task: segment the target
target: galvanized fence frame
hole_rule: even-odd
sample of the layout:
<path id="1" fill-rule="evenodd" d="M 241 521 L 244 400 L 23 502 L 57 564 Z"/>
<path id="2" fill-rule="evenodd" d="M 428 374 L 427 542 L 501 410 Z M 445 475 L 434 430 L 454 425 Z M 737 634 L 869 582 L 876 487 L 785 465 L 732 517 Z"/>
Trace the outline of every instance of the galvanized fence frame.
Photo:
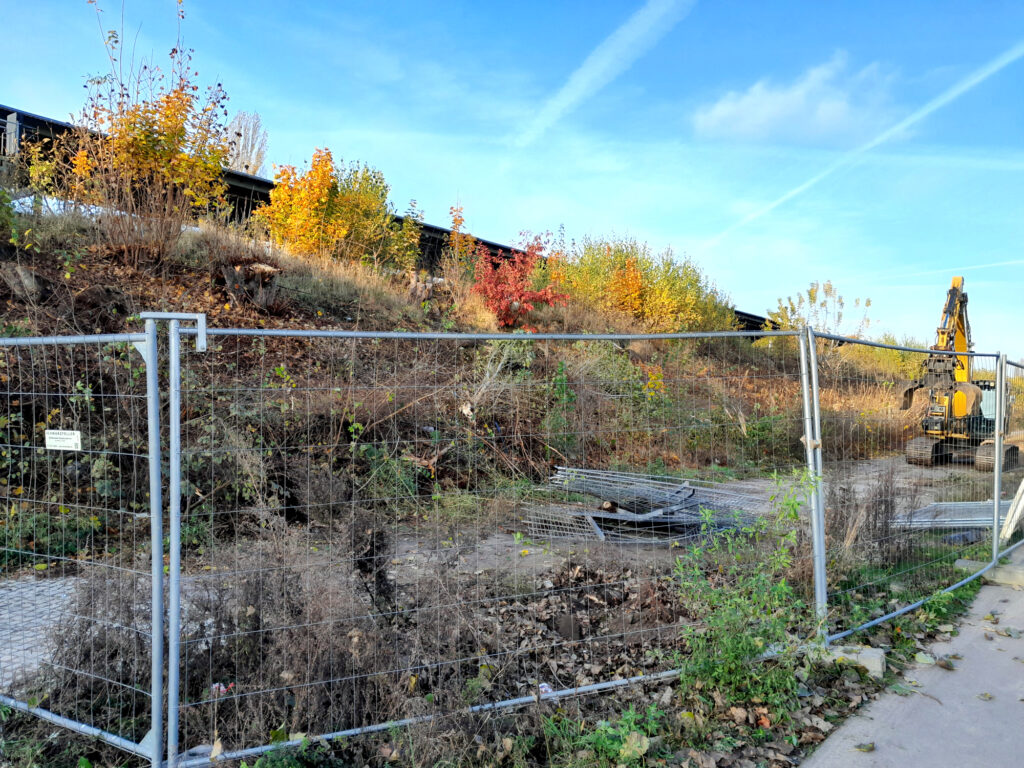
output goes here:
<path id="1" fill-rule="evenodd" d="M 301 739 L 217 752 L 216 756 L 182 753 L 179 739 L 182 705 L 179 701 L 179 684 L 176 660 L 181 664 L 181 646 L 176 638 L 182 631 L 181 600 L 182 581 L 180 551 L 182 512 L 179 502 L 181 485 L 180 392 L 175 382 L 181 374 L 180 339 L 195 336 L 197 331 L 171 322 L 169 348 L 171 375 L 170 431 L 171 435 L 169 520 L 172 555 L 170 566 L 171 592 L 169 613 L 168 680 L 168 756 L 178 756 L 181 768 L 199 768 L 224 760 L 249 759 L 278 748 L 301 745 Z M 497 333 L 458 333 L 240 329 L 209 329 L 205 334 L 210 340 L 227 338 L 272 340 L 319 339 L 350 341 L 372 341 L 505 342 L 509 341 L 586 343 L 603 341 L 620 342 L 664 340 L 697 340 L 769 337 L 787 337 L 795 340 L 800 350 L 800 386 L 804 403 L 802 411 L 805 431 L 813 424 L 806 395 L 811 391 L 808 357 L 805 352 L 806 334 L 793 331 L 652 334 L 583 334 L 537 333 L 521 336 Z M 334 739 L 387 731 L 397 728 L 430 722 L 459 711 L 467 713 L 495 712 L 523 706 L 542 700 L 549 701 L 582 696 L 629 685 L 678 677 L 679 668 L 623 678 L 615 677 L 590 684 L 476 704 L 460 710 L 434 713 L 319 734 L 305 734 L 306 739 Z M 804 461 L 810 469 L 813 465 L 813 440 L 806 439 Z M 819 611 L 824 612 L 823 596 Z"/>
<path id="2" fill-rule="evenodd" d="M 145 385 L 147 412 L 149 527 L 151 553 L 150 576 L 150 679 L 148 683 L 150 703 L 150 729 L 146 736 L 137 742 L 94 725 L 76 720 L 51 711 L 35 701 L 21 699 L 16 696 L 0 695 L 0 705 L 31 714 L 47 722 L 102 741 L 130 754 L 149 760 L 154 767 L 162 764 L 163 698 L 164 651 L 163 646 L 163 601 L 162 518 L 162 484 L 160 440 L 160 411 L 157 325 L 155 319 L 146 319 L 144 333 L 17 338 L 0 338 L 0 348 L 73 347 L 120 343 L 131 344 L 143 357 L 145 368 Z M 59 397 L 73 393 L 52 393 Z"/>
<path id="3" fill-rule="evenodd" d="M 818 350 L 819 342 L 860 345 L 872 348 L 924 355 L 954 355 L 958 353 L 941 350 L 924 349 L 844 337 L 807 329 L 807 346 L 812 387 L 811 399 L 814 427 L 813 438 L 815 459 L 814 474 L 818 481 L 814 503 L 817 511 L 818 534 L 815 540 L 815 577 L 816 595 L 819 588 L 825 593 L 824 601 L 818 601 L 819 616 L 824 616 L 822 638 L 826 644 L 839 641 L 920 608 L 933 598 L 934 594 L 903 604 L 872 619 L 851 627 L 835 627 L 829 617 L 832 594 L 829 589 L 830 569 L 824 532 L 826 521 L 823 484 L 826 474 L 822 456 L 822 413 L 820 391 Z M 991 543 L 991 553 L 984 563 L 968 576 L 942 586 L 939 592 L 948 593 L 978 579 L 998 564 L 1000 558 L 1016 546 L 1000 552 L 999 531 L 1001 520 L 1001 493 L 1004 470 L 1003 463 L 1004 439 L 1006 435 L 1007 394 L 1007 360 L 1005 354 L 972 352 L 965 353 L 974 360 L 990 360 L 993 365 L 995 401 L 995 462 L 991 484 L 992 520 L 988 530 Z"/>
<path id="4" fill-rule="evenodd" d="M 170 765 L 197 768 L 226 760 L 251 758 L 283 746 L 298 746 L 301 741 L 285 741 L 210 755 L 181 755 L 178 741 L 181 704 L 179 700 L 182 627 L 182 343 L 194 339 L 197 352 L 205 349 L 208 337 L 368 340 L 453 341 L 479 342 L 517 340 L 511 334 L 207 329 L 203 315 L 146 313 L 144 333 L 36 338 L 0 338 L 0 347 L 126 342 L 133 343 L 145 359 L 148 433 L 150 534 L 152 543 L 151 574 L 151 677 L 149 684 L 151 731 L 138 743 L 92 725 L 75 721 L 15 697 L 0 695 L 0 703 L 57 725 L 101 740 L 128 753 L 147 759 L 154 766 Z M 813 568 L 814 609 L 819 629 L 818 641 L 829 644 L 918 608 L 930 598 L 921 599 L 854 627 L 830 633 L 826 517 L 823 482 L 826 472 L 822 446 L 821 388 L 817 348 L 821 339 L 926 354 L 937 352 L 843 338 L 806 329 L 798 331 L 655 334 L 531 334 L 530 341 L 577 342 L 744 338 L 774 336 L 795 338 L 799 353 L 799 377 L 805 466 L 813 480 L 809 502 L 809 518 Z M 993 509 L 991 559 L 977 572 L 944 588 L 948 592 L 982 576 L 1022 542 L 1010 543 L 1001 550 L 999 536 L 1003 446 L 1008 405 L 1008 381 L 1024 382 L 1024 365 L 1007 361 L 1005 355 L 995 355 L 996 461 L 992 487 Z M 604 680 L 592 684 L 472 705 L 462 710 L 469 713 L 507 710 L 542 700 L 562 699 L 679 676 L 678 668 L 650 674 Z M 433 713 L 317 735 L 327 740 L 371 733 L 432 721 L 443 713 Z M 167 392 L 161 392 L 161 366 L 157 322 L 167 322 Z M 165 571 L 160 543 L 164 538 L 163 484 L 167 481 L 167 532 L 169 539 L 169 561 Z M 167 431 L 166 455 L 161 452 L 161 396 L 166 397 Z M 167 476 L 162 472 L 161 457 L 166 456 Z M 169 592 L 166 606 L 163 599 L 165 586 Z"/>
<path id="5" fill-rule="evenodd" d="M 1019 467 L 1024 460 L 1024 359 L 1020 362 L 1006 360 L 1003 355 L 1006 396 L 1003 405 L 1006 422 L 1005 437 L 1013 439 L 1017 446 L 1016 457 Z M 1015 551 L 1024 541 L 1024 534 L 1015 542 L 1011 541 L 1021 527 L 1021 518 L 1024 514 L 1024 477 L 1016 487 L 1002 488 L 1000 479 L 1000 491 L 994 498 L 1008 497 L 1011 501 L 1006 521 L 998 528 L 999 534 L 994 548 L 995 552 L 994 559 L 998 561 Z"/>

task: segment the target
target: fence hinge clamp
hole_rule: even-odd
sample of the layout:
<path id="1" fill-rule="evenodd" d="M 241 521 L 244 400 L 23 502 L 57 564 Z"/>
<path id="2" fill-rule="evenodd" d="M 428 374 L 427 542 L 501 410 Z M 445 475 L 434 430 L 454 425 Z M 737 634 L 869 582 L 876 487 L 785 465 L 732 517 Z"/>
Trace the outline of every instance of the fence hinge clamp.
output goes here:
<path id="1" fill-rule="evenodd" d="M 202 352 L 207 350 L 207 330 L 206 317 L 204 313 L 184 313 L 162 312 L 144 312 L 140 314 L 141 319 L 146 320 L 150 319 L 157 320 L 177 320 L 195 323 L 196 339 L 196 350 Z"/>

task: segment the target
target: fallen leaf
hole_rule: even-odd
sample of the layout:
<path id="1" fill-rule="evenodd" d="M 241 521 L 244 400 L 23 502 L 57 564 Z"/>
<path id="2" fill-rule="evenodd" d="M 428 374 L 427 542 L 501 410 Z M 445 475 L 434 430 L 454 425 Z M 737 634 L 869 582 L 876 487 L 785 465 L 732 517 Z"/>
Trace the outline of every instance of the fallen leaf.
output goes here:
<path id="1" fill-rule="evenodd" d="M 914 659 L 917 663 L 924 665 L 932 665 L 936 663 L 935 658 L 929 654 L 923 652 L 919 652 L 915 654 Z"/>
<path id="2" fill-rule="evenodd" d="M 956 667 L 952 661 L 948 657 L 944 657 L 936 660 L 936 666 L 949 671 L 952 671 L 956 669 Z"/>
<path id="3" fill-rule="evenodd" d="M 855 745 L 854 749 L 863 752 L 871 752 L 875 751 L 875 742 L 868 742 Z"/>
<path id="4" fill-rule="evenodd" d="M 626 737 L 623 742 L 619 752 L 619 756 L 623 761 L 630 762 L 636 761 L 648 751 L 650 744 L 648 737 L 636 731 L 632 731 Z"/>
<path id="5" fill-rule="evenodd" d="M 221 755 L 224 751 L 222 742 L 218 737 L 214 743 L 211 751 L 208 757 L 211 759 L 215 758 Z"/>
<path id="6" fill-rule="evenodd" d="M 981 693 L 976 697 L 984 701 L 989 701 L 994 698 L 991 693 L 986 692 Z"/>

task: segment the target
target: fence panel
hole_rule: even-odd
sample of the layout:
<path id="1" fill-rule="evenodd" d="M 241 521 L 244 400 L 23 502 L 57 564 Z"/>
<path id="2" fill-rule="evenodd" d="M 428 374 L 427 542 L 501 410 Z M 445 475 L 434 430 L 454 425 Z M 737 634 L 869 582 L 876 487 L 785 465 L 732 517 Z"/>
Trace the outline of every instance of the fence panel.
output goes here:
<path id="1" fill-rule="evenodd" d="M 678 548 L 701 534 L 701 525 L 730 530 L 770 515 L 779 486 L 770 475 L 782 472 L 785 487 L 800 485 L 790 471 L 806 468 L 799 360 L 795 336 L 775 336 L 756 345 L 730 338 L 378 334 L 210 330 L 207 352 L 181 347 L 181 606 L 178 727 L 172 739 L 189 766 L 207 764 L 201 745 L 219 744 L 229 756 L 255 755 L 278 733 L 350 734 L 474 707 L 480 711 L 571 689 L 575 693 L 616 686 L 636 676 L 669 675 L 689 617 L 675 571 Z M 810 556 L 799 556 L 793 569 L 810 573 Z"/>
<path id="2" fill-rule="evenodd" d="M 1002 555 L 1016 547 L 1024 537 L 1024 363 L 1007 361 L 1006 376 L 1006 430 L 1003 472 L 1001 482 L 1001 500 L 1010 502 L 1009 520 L 1004 520 L 1000 530 L 999 544 Z"/>
<path id="3" fill-rule="evenodd" d="M 127 751 L 146 756 L 152 751 L 138 746 L 153 725 L 152 672 L 160 667 L 160 633 L 154 648 L 153 578 L 159 571 L 161 540 L 152 538 L 152 525 L 159 531 L 159 515 L 151 517 L 150 429 L 158 412 L 147 395 L 156 377 L 134 345 L 155 338 L 155 328 L 148 334 L 36 339 L 0 338 L 0 700 L 6 706 L 31 710 L 43 718 L 103 739 Z"/>
<path id="4" fill-rule="evenodd" d="M 993 542 L 993 489 L 996 477 L 984 453 L 995 437 L 997 356 L 971 354 L 972 378 L 981 388 L 980 414 L 961 424 L 971 435 L 971 440 L 941 440 L 935 435 L 934 410 L 928 386 L 920 388 L 904 401 L 905 388 L 918 377 L 931 350 L 916 350 L 818 335 L 816 345 L 823 468 L 823 492 L 829 608 L 828 629 L 833 639 L 907 608 L 973 574 L 990 562 Z"/>

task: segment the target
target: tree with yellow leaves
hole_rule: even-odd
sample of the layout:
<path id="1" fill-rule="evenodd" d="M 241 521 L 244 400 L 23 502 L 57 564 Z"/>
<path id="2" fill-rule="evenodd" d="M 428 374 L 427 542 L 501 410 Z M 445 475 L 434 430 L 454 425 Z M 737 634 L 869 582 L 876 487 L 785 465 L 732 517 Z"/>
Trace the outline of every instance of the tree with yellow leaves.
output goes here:
<path id="1" fill-rule="evenodd" d="M 392 266 L 402 269 L 414 268 L 419 252 L 420 216 L 413 203 L 408 213 L 399 224 L 388 201 L 389 187 L 380 171 L 363 164 L 337 165 L 329 148 L 317 148 L 314 153 L 309 167 L 301 172 L 291 165 L 278 167 L 275 174 L 276 187 L 271 191 L 270 203 L 257 209 L 254 216 L 266 225 L 272 240 L 297 254 L 359 261 L 372 266 Z"/>
<path id="2" fill-rule="evenodd" d="M 726 299 L 689 259 L 676 259 L 670 251 L 655 255 L 646 244 L 632 239 L 616 239 L 602 240 L 586 238 L 558 263 L 554 270 L 558 283 L 575 298 L 599 307 L 631 316 L 646 329 L 657 332 L 665 332 L 731 329 L 734 324 L 734 315 Z"/>
<path id="3" fill-rule="evenodd" d="M 122 61 L 122 46 L 118 31 L 109 31 L 104 42 L 111 70 L 88 81 L 89 97 L 75 129 L 51 157 L 68 157 L 67 168 L 59 168 L 39 183 L 61 184 L 68 199 L 97 210 L 102 233 L 109 248 L 136 266 L 147 256 L 156 262 L 173 248 L 188 220 L 223 203 L 225 187 L 220 177 L 230 148 L 226 122 L 226 94 L 220 84 L 202 90 L 196 85 L 191 52 L 178 45 L 171 50 L 167 72 L 153 65 Z M 95 9 L 102 23 L 102 11 Z M 184 17 L 179 7 L 179 22 Z"/>

